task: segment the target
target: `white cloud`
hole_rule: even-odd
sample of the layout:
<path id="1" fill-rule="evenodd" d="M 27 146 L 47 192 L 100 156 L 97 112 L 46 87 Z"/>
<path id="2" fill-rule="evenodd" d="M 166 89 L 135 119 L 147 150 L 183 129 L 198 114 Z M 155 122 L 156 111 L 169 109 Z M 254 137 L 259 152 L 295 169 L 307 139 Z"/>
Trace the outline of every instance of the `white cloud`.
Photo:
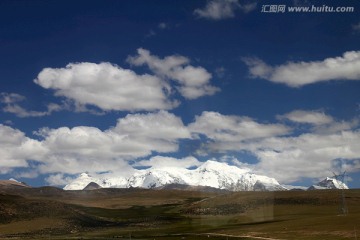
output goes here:
<path id="1" fill-rule="evenodd" d="M 11 104 L 23 101 L 24 99 L 25 101 L 25 97 L 19 94 L 13 93 L 9 93 L 4 92 L 0 93 L 0 102 L 7 104 Z"/>
<path id="2" fill-rule="evenodd" d="M 359 119 L 357 118 L 355 118 L 349 121 L 335 121 L 328 123 L 330 124 L 319 125 L 313 128 L 313 132 L 317 133 L 318 134 L 324 134 L 337 133 L 343 131 L 354 129 L 358 126 L 359 126 Z"/>
<path id="3" fill-rule="evenodd" d="M 280 181 L 287 183 L 301 179 L 302 177 L 315 178 L 319 178 L 329 176 L 334 168 L 333 163 L 338 159 L 347 159 L 351 167 L 360 157 L 360 131 L 356 130 L 359 123 L 357 119 L 347 122 L 343 121 L 339 122 L 332 117 L 318 111 L 294 111 L 284 116 L 300 123 L 310 123 L 313 127 L 309 129 L 310 133 L 302 133 L 298 135 L 287 136 L 290 132 L 290 128 L 281 124 L 263 124 L 246 117 L 221 115 L 215 112 L 205 112 L 201 115 L 196 117 L 196 120 L 188 126 L 191 131 L 196 134 L 201 134 L 208 138 L 209 141 L 202 141 L 202 152 L 218 152 L 229 153 L 246 151 L 249 154 L 258 158 L 259 162 L 254 164 L 245 166 L 262 174 L 277 178 Z M 235 165 L 237 162 L 230 159 Z"/>
<path id="4" fill-rule="evenodd" d="M 30 170 L 36 169 L 38 173 L 46 174 L 50 173 L 75 174 L 86 171 L 93 172 L 115 172 L 125 174 L 133 169 L 129 166 L 128 161 L 149 156 L 154 153 L 168 153 L 178 151 L 179 139 L 190 138 L 191 134 L 183 124 L 181 119 L 170 113 L 163 111 L 159 112 L 144 114 L 129 114 L 125 117 L 118 120 L 116 126 L 103 131 L 97 128 L 93 127 L 80 126 L 72 128 L 64 127 L 53 129 L 44 128 L 36 132 L 42 140 L 36 140 L 26 137 L 24 133 L 19 130 L 6 126 L 0 124 L 0 149 L 2 173 L 10 171 L 14 168 L 22 167 L 26 167 Z M 28 160 L 32 160 L 37 162 L 37 166 L 29 166 Z M 23 177 L 27 174 L 24 171 Z"/>
<path id="5" fill-rule="evenodd" d="M 142 160 L 133 165 L 137 167 L 144 166 L 144 167 L 163 168 L 175 167 L 184 168 L 188 168 L 201 165 L 201 162 L 199 161 L 195 158 L 191 156 L 179 159 L 170 157 L 159 156 L 155 156 L 147 160 Z"/>
<path id="6" fill-rule="evenodd" d="M 241 4 L 240 7 L 239 7 L 242 12 L 247 13 L 248 13 L 255 10 L 257 6 L 257 4 L 258 3 L 255 2 L 251 3 Z"/>
<path id="7" fill-rule="evenodd" d="M 279 120 L 286 119 L 294 122 L 302 124 L 311 124 L 312 126 L 311 131 L 318 134 L 325 134 L 336 133 L 342 131 L 349 130 L 353 129 L 359 125 L 359 119 L 356 118 L 349 121 L 338 121 L 332 117 L 319 110 L 315 111 L 295 110 L 291 112 L 284 115 L 277 116 Z"/>
<path id="8" fill-rule="evenodd" d="M 189 59 L 183 56 L 176 55 L 168 56 L 163 59 L 161 59 L 157 56 L 151 54 L 148 50 L 141 48 L 137 50 L 138 55 L 128 57 L 128 62 L 136 66 L 147 65 L 151 71 L 161 78 L 170 79 L 175 81 L 179 85 L 177 88 L 181 95 L 188 99 L 195 99 L 207 95 L 213 95 L 220 89 L 209 84 L 212 75 L 203 68 L 201 67 L 196 67 L 189 65 L 190 61 Z"/>
<path id="9" fill-rule="evenodd" d="M 317 179 L 327 177 L 331 175 L 333 171 L 341 170 L 345 169 L 349 172 L 355 172 L 359 171 L 359 167 L 360 145 L 360 134 L 359 130 L 349 130 L 326 134 L 308 133 L 290 137 L 279 137 L 279 136 L 260 139 L 243 142 L 212 142 L 208 144 L 208 151 L 238 152 L 245 151 L 258 159 L 257 163 L 245 165 L 248 168 L 260 174 L 274 177 L 282 183 L 290 183 L 305 178 L 310 178 Z M 339 159 L 345 160 L 346 164 L 341 164 L 341 166 L 335 165 Z"/>
<path id="10" fill-rule="evenodd" d="M 248 172 L 253 171 L 254 165 L 244 162 L 240 161 L 240 160 L 233 156 L 225 155 L 224 155 L 218 159 L 212 159 L 215 161 L 224 162 L 229 164 L 232 165 L 236 166 Z"/>
<path id="11" fill-rule="evenodd" d="M 245 13 L 252 11 L 256 8 L 256 3 L 252 3 L 240 4 L 238 0 L 212 0 L 207 3 L 207 5 L 202 9 L 196 9 L 194 12 L 195 15 L 202 18 L 214 20 L 219 20 L 224 19 L 231 18 L 235 17 L 235 11 L 240 10 Z"/>
<path id="12" fill-rule="evenodd" d="M 47 111 L 39 112 L 41 111 L 29 111 L 17 104 L 6 105 L 3 109 L 3 111 L 8 113 L 12 113 L 19 117 L 23 118 L 28 117 L 41 117 L 49 115 L 54 112 L 59 111 L 63 109 L 62 106 L 52 103 L 47 106 Z"/>
<path id="13" fill-rule="evenodd" d="M 15 174 L 15 177 L 18 178 L 34 178 L 38 177 L 39 174 L 37 170 L 35 169 L 31 169 L 33 170 L 28 170 L 21 172 Z"/>
<path id="14" fill-rule="evenodd" d="M 279 119 L 287 119 L 294 122 L 301 123 L 306 123 L 316 125 L 321 125 L 330 123 L 334 121 L 335 120 L 331 117 L 320 111 L 309 111 L 299 110 L 295 110 L 291 112 L 281 116 L 278 116 Z"/>
<path id="15" fill-rule="evenodd" d="M 70 182 L 74 180 L 73 178 L 64 176 L 64 174 L 59 173 L 57 174 L 53 174 L 46 178 L 45 180 L 49 185 L 54 186 L 63 186 L 70 183 Z"/>
<path id="16" fill-rule="evenodd" d="M 0 102 L 4 104 L 5 105 L 2 110 L 8 113 L 12 113 L 19 117 L 25 118 L 26 117 L 40 117 L 44 116 L 49 115 L 54 112 L 63 110 L 65 107 L 54 103 L 51 103 L 47 105 L 47 111 L 31 111 L 27 110 L 18 104 L 18 103 L 23 101 L 27 99 L 23 96 L 19 94 L 13 93 L 6 93 L 2 92 L 4 93 L 0 93 Z"/>
<path id="17" fill-rule="evenodd" d="M 43 161 L 45 164 L 40 168 L 43 173 L 53 172 L 70 173 L 74 174 L 85 171 L 93 172 L 116 171 L 121 171 L 128 166 L 126 161 L 148 156 L 155 152 L 162 153 L 174 152 L 178 150 L 178 140 L 184 138 L 191 138 L 190 133 L 179 118 L 174 115 L 164 111 L 157 112 L 159 113 L 139 114 L 129 114 L 125 117 L 119 120 L 115 127 L 102 131 L 97 128 L 80 126 L 70 129 L 66 127 L 55 129 L 43 129 L 37 133 L 44 137 L 43 143 L 49 150 L 49 154 Z"/>
<path id="18" fill-rule="evenodd" d="M 206 135 L 210 139 L 221 142 L 238 142 L 261 138 L 270 137 L 280 135 L 288 134 L 290 130 L 289 128 L 283 125 L 279 124 L 264 124 L 258 123 L 250 118 L 246 117 L 232 116 L 223 115 L 219 113 L 215 112 L 203 112 L 200 116 L 196 116 L 195 122 L 194 122 L 189 125 L 189 129 L 194 133 Z"/>
<path id="19" fill-rule="evenodd" d="M 183 125 L 182 120 L 173 114 L 169 113 L 165 111 L 159 111 L 158 113 L 140 114 L 130 114 L 123 118 L 119 120 L 115 128 L 111 130 L 117 133 L 127 134 L 129 136 L 139 137 L 141 138 L 145 137 L 148 138 L 145 142 L 149 141 L 151 145 L 151 139 L 156 140 L 173 141 L 177 139 L 184 138 L 190 138 L 190 133 L 187 128 Z"/>
<path id="20" fill-rule="evenodd" d="M 104 110 L 125 110 L 129 111 L 146 110 L 150 111 L 164 109 L 170 109 L 175 107 L 178 103 L 169 101 L 167 93 L 170 88 L 165 82 L 155 76 L 147 75 L 138 75 L 134 72 L 109 63 L 101 63 L 99 64 L 84 62 L 82 63 L 70 63 L 64 68 L 46 68 L 42 70 L 34 81 L 37 84 L 47 89 L 54 89 L 55 95 L 65 97 L 72 100 L 79 105 L 92 105 Z"/>
<path id="21" fill-rule="evenodd" d="M 2 171 L 0 172 L 5 173 L 9 171 L 13 168 L 20 167 L 28 167 L 28 164 L 26 160 L 37 159 L 41 158 L 46 153 L 46 149 L 42 145 L 41 143 L 35 140 L 26 137 L 24 133 L 16 129 L 0 124 L 0 152 L 1 160 L 0 162 Z"/>
<path id="22" fill-rule="evenodd" d="M 337 174 L 346 172 L 349 173 L 355 172 L 359 171 L 360 167 L 360 158 L 356 159 L 349 160 L 340 158 L 341 159 L 335 159 L 337 160 L 333 161 L 333 167 L 334 171 L 332 171 L 332 172 Z M 349 177 L 348 175 L 346 180 L 352 180 L 350 176 Z"/>
<path id="23" fill-rule="evenodd" d="M 321 61 L 299 62 L 288 62 L 282 65 L 276 66 L 271 66 L 259 59 L 253 58 L 245 58 L 244 61 L 249 68 L 251 76 L 265 79 L 277 83 L 282 83 L 292 87 L 300 87 L 304 85 L 320 82 L 334 80 L 360 80 L 360 51 L 350 51 L 344 53 L 343 56 L 325 59 Z"/>
<path id="24" fill-rule="evenodd" d="M 2 102 L 7 105 L 2 110 L 13 113 L 20 117 L 41 116 L 48 115 L 55 111 L 74 109 L 77 112 L 89 112 L 95 114 L 102 114 L 107 111 L 147 111 L 168 110 L 177 107 L 180 103 L 179 101 L 172 99 L 175 88 L 183 96 L 188 99 L 195 99 L 207 95 L 213 95 L 220 89 L 210 85 L 211 74 L 201 67 L 194 67 L 189 64 L 190 60 L 182 56 L 169 56 L 162 59 L 154 55 L 151 55 L 149 51 L 144 49 L 138 49 L 138 56 L 128 57 L 128 62 L 136 66 L 147 65 L 156 75 L 145 74 L 140 76 L 131 70 L 125 69 L 113 64 L 105 62 L 99 64 L 86 62 L 78 63 L 70 63 L 64 68 L 45 68 L 38 75 L 34 82 L 44 88 L 54 90 L 56 96 L 65 97 L 62 105 L 53 104 L 49 104 L 45 112 L 28 111 L 16 103 L 25 99 L 23 96 L 16 94 L 2 94 Z M 166 26 L 162 24 L 158 26 Z"/>
<path id="25" fill-rule="evenodd" d="M 283 183 L 287 183 L 298 180 L 303 177 L 318 178 L 328 176 L 332 171 L 340 168 L 349 171 L 358 171 L 350 168 L 359 165 L 360 147 L 360 141 L 359 120 L 339 121 L 319 111 L 303 111 L 305 117 L 297 116 L 295 110 L 284 116 L 300 123 L 310 123 L 312 127 L 308 129 L 309 133 L 290 133 L 291 129 L 284 124 L 272 123 L 260 123 L 248 117 L 225 115 L 215 112 L 204 112 L 186 127 L 180 118 L 166 111 L 144 114 L 129 114 L 125 117 L 120 119 L 114 127 L 104 130 L 93 127 L 78 126 L 73 128 L 41 129 L 38 133 L 42 138 L 37 140 L 26 137 L 24 133 L 8 126 L 0 125 L 0 137 L 1 173 L 7 173 L 16 168 L 22 167 L 29 168 L 20 175 L 30 177 L 38 174 L 53 174 L 46 180 L 52 184 L 61 185 L 67 182 L 66 174 L 76 174 L 87 171 L 91 173 L 104 172 L 124 175 L 129 174 L 134 170 L 132 166 L 175 167 L 188 167 L 200 165 L 195 157 L 177 158 L 157 156 L 162 154 L 177 152 L 179 148 L 179 140 L 199 137 L 203 150 L 210 152 L 219 152 L 235 154 L 243 151 L 257 158 L 259 162 L 252 164 L 244 164 L 244 159 L 239 160 L 225 156 L 218 160 L 230 162 L 236 165 L 248 168 L 268 176 L 275 177 Z M 37 161 L 36 166 L 31 166 L 27 160 Z M 339 167 L 339 158 L 344 163 Z"/>
<path id="26" fill-rule="evenodd" d="M 266 139 L 258 143 L 254 143 L 251 147 L 253 152 L 261 161 L 256 165 L 262 171 L 275 177 L 281 181 L 288 182 L 298 180 L 302 177 L 319 178 L 329 176 L 333 168 L 333 163 L 338 159 L 347 159 L 351 162 L 359 158 L 360 154 L 360 132 L 357 130 L 353 131 L 344 131 L 323 135 L 314 133 L 304 134 L 294 137 L 286 137 L 280 138 L 278 137 Z"/>

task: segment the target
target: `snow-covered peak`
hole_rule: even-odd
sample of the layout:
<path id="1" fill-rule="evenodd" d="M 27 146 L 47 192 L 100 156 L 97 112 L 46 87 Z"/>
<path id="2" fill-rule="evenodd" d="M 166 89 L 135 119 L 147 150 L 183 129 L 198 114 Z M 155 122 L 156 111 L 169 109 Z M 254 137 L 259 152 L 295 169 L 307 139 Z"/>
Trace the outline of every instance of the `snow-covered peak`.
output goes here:
<path id="1" fill-rule="evenodd" d="M 317 184 L 320 186 L 321 186 L 332 189 L 348 189 L 348 186 L 344 183 L 339 180 L 338 180 L 334 178 L 327 177 L 327 178 Z"/>
<path id="2" fill-rule="evenodd" d="M 65 190 L 82 190 L 91 182 L 93 182 L 104 188 L 127 188 L 131 187 L 152 188 L 161 187 L 170 184 L 181 184 L 193 186 L 204 186 L 227 190 L 234 191 L 270 190 L 285 190 L 275 179 L 255 174 L 249 172 L 249 169 L 243 169 L 223 163 L 209 160 L 195 169 L 191 169 L 172 167 L 151 168 L 143 170 L 136 170 L 130 177 L 126 178 L 120 176 L 108 178 L 104 176 L 97 177 L 93 177 L 85 173 L 82 174 L 72 182 L 64 187 Z"/>
<path id="3" fill-rule="evenodd" d="M 80 176 L 82 178 L 87 178 L 92 177 L 87 173 L 81 173 Z"/>
<path id="4" fill-rule="evenodd" d="M 216 169 L 223 168 L 229 166 L 229 165 L 219 162 L 211 160 L 209 160 L 201 164 L 198 168 L 201 169 Z"/>
<path id="5" fill-rule="evenodd" d="M 212 172 L 210 171 L 219 172 L 230 172 L 238 174 L 242 174 L 247 172 L 250 170 L 246 169 L 242 169 L 235 166 L 228 165 L 227 163 L 224 163 L 211 160 L 209 160 L 205 162 L 196 169 L 199 171 L 207 171 Z"/>
<path id="6" fill-rule="evenodd" d="M 64 187 L 63 189 L 66 190 L 81 190 L 85 188 L 90 182 L 96 182 L 97 184 L 98 179 L 95 178 L 86 173 L 81 173 L 78 178 L 77 178 L 69 184 Z"/>
<path id="7" fill-rule="evenodd" d="M 333 178 L 328 177 L 326 178 L 315 185 L 314 185 L 309 188 L 310 190 L 315 189 L 349 189 L 347 185 L 339 180 Z"/>
<path id="8" fill-rule="evenodd" d="M 12 181 L 17 183 L 21 183 L 21 182 L 13 178 L 10 178 L 9 181 Z"/>

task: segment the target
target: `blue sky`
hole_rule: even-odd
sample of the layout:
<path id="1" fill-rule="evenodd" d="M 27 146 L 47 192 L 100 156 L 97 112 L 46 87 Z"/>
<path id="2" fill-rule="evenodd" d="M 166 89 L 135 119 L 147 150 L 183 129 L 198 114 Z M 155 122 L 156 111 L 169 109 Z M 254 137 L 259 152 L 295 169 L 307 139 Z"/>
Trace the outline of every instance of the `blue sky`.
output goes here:
<path id="1" fill-rule="evenodd" d="M 360 188 L 360 44 L 360 3 L 356 1 L 243 1 L 239 0 L 177 1 L 154 0 L 150 1 L 0 1 L 0 95 L 0 179 L 13 178 L 35 185 L 64 185 L 83 172 L 125 175 L 137 167 L 165 165 L 188 168 L 196 166 L 209 159 L 226 162 L 232 165 L 251 168 L 254 172 L 273 177 L 286 184 L 308 185 L 335 172 L 347 172 L 350 187 Z M 304 6 L 354 7 L 354 12 L 305 12 L 291 13 L 287 8 Z M 265 5 L 286 5 L 286 12 L 270 13 L 261 12 Z"/>

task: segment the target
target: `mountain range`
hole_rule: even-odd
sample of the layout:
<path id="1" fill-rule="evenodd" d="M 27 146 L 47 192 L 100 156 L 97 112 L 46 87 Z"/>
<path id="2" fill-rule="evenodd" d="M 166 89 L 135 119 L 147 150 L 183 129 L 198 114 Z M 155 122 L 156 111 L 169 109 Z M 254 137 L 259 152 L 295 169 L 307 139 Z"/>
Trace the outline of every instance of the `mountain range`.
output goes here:
<path id="1" fill-rule="evenodd" d="M 242 169 L 235 166 L 231 166 L 225 163 L 208 160 L 195 169 L 189 169 L 170 167 L 152 168 L 141 170 L 137 170 L 129 177 L 95 177 L 85 173 L 80 174 L 80 176 L 64 187 L 64 190 L 75 190 L 92 189 L 94 186 L 104 188 L 162 188 L 166 186 L 178 186 L 182 185 L 196 187 L 207 187 L 224 190 L 233 191 L 270 191 L 289 190 L 289 187 L 282 186 L 276 179 L 261 175 L 254 174 L 248 169 Z M 335 179 L 327 178 L 327 181 L 318 183 L 312 186 L 313 189 L 336 188 L 347 188 L 346 185 Z"/>
<path id="2" fill-rule="evenodd" d="M 230 166 L 227 164 L 209 160 L 195 169 L 190 169 L 170 167 L 155 168 L 151 168 L 143 170 L 138 170 L 128 178 L 121 177 L 103 178 L 97 178 L 85 173 L 82 174 L 72 182 L 64 187 L 65 190 L 83 190 L 89 183 L 93 182 L 104 188 L 128 188 L 132 187 L 149 188 L 158 188 L 170 184 L 179 184 L 193 186 L 203 186 L 233 191 L 272 190 L 286 190 L 286 188 L 282 187 L 276 179 L 252 173 L 247 169 L 242 169 L 235 166 Z"/>

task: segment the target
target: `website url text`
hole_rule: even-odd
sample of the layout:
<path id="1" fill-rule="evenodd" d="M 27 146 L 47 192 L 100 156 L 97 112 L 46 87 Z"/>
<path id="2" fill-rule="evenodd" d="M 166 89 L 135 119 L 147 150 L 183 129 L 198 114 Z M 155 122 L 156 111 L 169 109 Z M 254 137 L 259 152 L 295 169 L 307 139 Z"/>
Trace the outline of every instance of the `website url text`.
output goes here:
<path id="1" fill-rule="evenodd" d="M 283 13 L 287 12 L 292 13 L 351 13 L 355 11 L 354 7 L 349 6 L 337 7 L 324 5 L 320 6 L 314 6 L 316 5 L 308 6 L 296 6 L 276 5 L 262 5 L 262 7 L 261 12 L 266 13 Z"/>

